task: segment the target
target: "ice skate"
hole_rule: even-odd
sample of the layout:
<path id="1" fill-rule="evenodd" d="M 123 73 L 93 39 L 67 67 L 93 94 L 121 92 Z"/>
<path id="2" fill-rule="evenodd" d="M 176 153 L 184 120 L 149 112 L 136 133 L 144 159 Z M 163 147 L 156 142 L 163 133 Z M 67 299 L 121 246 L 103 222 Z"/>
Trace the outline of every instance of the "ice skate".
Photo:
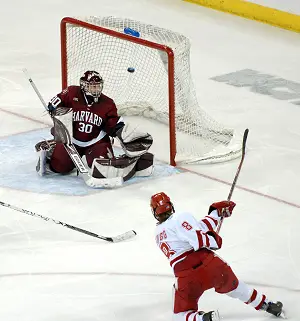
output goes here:
<path id="1" fill-rule="evenodd" d="M 202 321 L 220 321 L 220 319 L 218 311 L 211 311 L 207 312 L 201 311 L 200 310 L 199 315 L 202 316 Z"/>
<path id="2" fill-rule="evenodd" d="M 284 318 L 283 308 L 283 304 L 279 301 L 275 302 L 277 303 L 270 302 L 266 303 L 265 302 L 262 308 L 262 310 L 264 310 L 269 313 L 277 317 L 282 317 Z"/>

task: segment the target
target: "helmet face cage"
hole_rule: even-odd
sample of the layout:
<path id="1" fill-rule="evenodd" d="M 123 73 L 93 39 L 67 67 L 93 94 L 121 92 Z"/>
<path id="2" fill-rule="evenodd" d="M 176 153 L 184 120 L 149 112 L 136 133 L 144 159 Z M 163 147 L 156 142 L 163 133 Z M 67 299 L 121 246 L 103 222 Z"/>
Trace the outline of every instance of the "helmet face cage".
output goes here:
<path id="1" fill-rule="evenodd" d="M 85 95 L 93 97 L 95 101 L 97 101 L 101 94 L 103 89 L 103 80 L 99 73 L 95 71 L 86 71 L 82 77 L 80 79 L 80 86 Z"/>

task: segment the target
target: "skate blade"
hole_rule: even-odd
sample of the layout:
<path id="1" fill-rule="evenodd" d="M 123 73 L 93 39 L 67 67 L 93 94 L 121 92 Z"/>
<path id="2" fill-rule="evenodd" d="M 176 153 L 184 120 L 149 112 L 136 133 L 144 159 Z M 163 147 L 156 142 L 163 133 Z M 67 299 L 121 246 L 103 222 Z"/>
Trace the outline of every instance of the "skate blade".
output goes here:
<path id="1" fill-rule="evenodd" d="M 282 311 L 280 315 L 280 318 L 285 319 L 287 319 L 286 315 L 284 311 Z"/>

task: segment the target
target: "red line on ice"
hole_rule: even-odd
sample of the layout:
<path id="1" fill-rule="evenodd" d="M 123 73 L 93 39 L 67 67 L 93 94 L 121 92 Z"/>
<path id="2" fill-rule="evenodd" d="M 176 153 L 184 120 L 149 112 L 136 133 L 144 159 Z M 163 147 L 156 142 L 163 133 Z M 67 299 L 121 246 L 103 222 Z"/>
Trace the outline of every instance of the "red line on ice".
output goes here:
<path id="1" fill-rule="evenodd" d="M 296 208 L 300 208 L 299 204 L 294 203 L 266 194 L 238 185 L 237 184 L 235 188 L 236 188 L 262 197 L 270 199 L 274 201 L 288 205 Z M 208 179 L 221 183 L 226 185 L 231 186 L 231 182 L 228 182 L 218 178 L 201 173 L 181 167 L 178 167 L 178 168 L 195 174 Z M 0 111 L 25 119 L 50 127 L 50 124 L 30 117 L 22 115 L 12 111 L 10 111 L 0 108 Z M 22 133 L 23 132 L 19 132 L 18 134 Z M 3 137 L 7 137 L 5 136 L 0 136 Z M 24 132 L 28 132 L 30 131 L 26 131 Z M 13 135 L 8 135 L 11 136 Z"/>
<path id="2" fill-rule="evenodd" d="M 290 202 L 270 195 L 266 194 L 238 185 L 237 185 L 234 187 L 256 195 L 266 198 L 285 204 L 296 208 L 300 208 L 300 205 L 295 203 Z M 200 176 L 214 181 L 219 182 L 226 185 L 231 186 L 232 183 L 230 182 L 225 181 L 221 179 L 211 176 L 201 173 L 188 169 L 182 168 L 184 167 L 178 167 L 181 169 L 185 171 L 193 173 Z"/>

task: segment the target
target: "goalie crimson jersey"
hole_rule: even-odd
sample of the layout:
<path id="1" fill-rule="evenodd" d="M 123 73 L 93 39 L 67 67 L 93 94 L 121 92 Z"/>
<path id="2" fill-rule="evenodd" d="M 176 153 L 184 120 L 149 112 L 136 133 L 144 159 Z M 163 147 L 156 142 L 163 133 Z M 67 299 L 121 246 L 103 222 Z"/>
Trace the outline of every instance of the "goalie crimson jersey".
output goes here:
<path id="1" fill-rule="evenodd" d="M 97 102 L 94 103 L 89 107 L 79 86 L 70 86 L 54 97 L 50 102 L 55 107 L 65 107 L 72 108 L 73 112 L 73 143 L 78 146 L 83 147 L 89 146 L 103 139 L 107 134 L 110 135 L 114 134 L 114 129 L 117 123 L 122 122 L 122 118 L 118 116 L 116 106 L 113 100 L 102 93 Z"/>
<path id="2" fill-rule="evenodd" d="M 171 266 L 174 270 L 175 265 L 188 257 L 188 256 L 198 250 L 201 257 L 201 250 L 206 249 L 203 253 L 203 259 L 206 255 L 208 247 L 216 247 L 216 242 L 212 236 L 207 236 L 205 232 L 216 229 L 220 218 L 218 215 L 216 209 L 199 222 L 193 215 L 187 212 L 177 214 L 176 212 L 168 218 L 165 222 L 157 225 L 156 230 L 156 243 L 163 253 L 168 259 Z"/>

